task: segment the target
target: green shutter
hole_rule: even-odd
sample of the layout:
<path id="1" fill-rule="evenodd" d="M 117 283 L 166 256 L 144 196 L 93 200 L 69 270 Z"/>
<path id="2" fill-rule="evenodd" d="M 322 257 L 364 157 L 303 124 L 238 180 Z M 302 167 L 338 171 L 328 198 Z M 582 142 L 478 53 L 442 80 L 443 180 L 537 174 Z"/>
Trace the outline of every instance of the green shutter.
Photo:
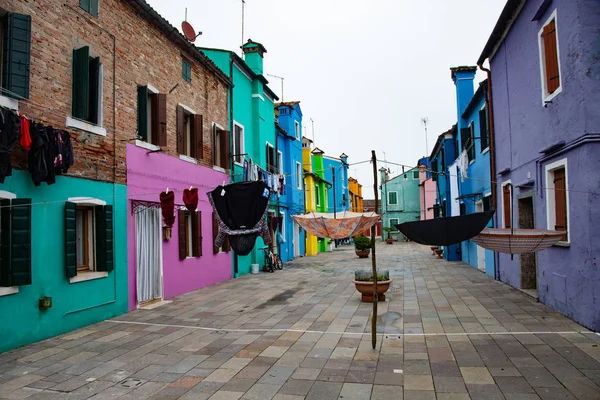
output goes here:
<path id="1" fill-rule="evenodd" d="M 89 6 L 89 13 L 95 17 L 98 18 L 99 2 L 98 0 L 89 0 L 90 5 Z"/>
<path id="2" fill-rule="evenodd" d="M 66 271 L 67 277 L 71 278 L 77 275 L 76 241 L 76 203 L 66 202 L 65 205 L 65 249 Z"/>
<path id="3" fill-rule="evenodd" d="M 147 104 L 148 106 L 148 90 L 147 86 L 138 86 L 137 91 L 138 104 L 137 107 L 137 116 L 138 132 L 137 136 L 141 137 L 142 141 L 147 141 L 148 125 Z"/>
<path id="4" fill-rule="evenodd" d="M 101 78 L 100 73 L 100 58 L 96 57 L 91 59 L 89 65 L 89 116 L 88 121 L 94 124 L 99 124 L 99 94 L 100 82 L 99 82 Z"/>
<path id="5" fill-rule="evenodd" d="M 5 33 L 3 75 L 3 87 L 9 91 L 8 96 L 19 98 L 29 98 L 30 60 L 31 26 L 31 16 L 22 14 L 10 13 L 8 15 Z"/>
<path id="6" fill-rule="evenodd" d="M 84 10 L 89 13 L 90 11 L 90 6 L 91 0 L 80 0 L 80 7 Z"/>
<path id="7" fill-rule="evenodd" d="M 87 120 L 89 115 L 89 84 L 90 72 L 89 47 L 85 46 L 78 49 L 73 50 L 72 102 L 72 116 L 79 119 Z"/>
<path id="8" fill-rule="evenodd" d="M 96 243 L 96 270 L 109 272 L 113 270 L 114 263 L 113 228 L 113 208 L 111 204 L 106 206 L 96 206 L 95 209 Z"/>
<path id="9" fill-rule="evenodd" d="M 11 210 L 12 216 L 11 222 L 12 224 L 11 256 L 12 260 L 11 265 L 11 286 L 31 285 L 31 199 L 15 199 L 11 202 L 13 206 Z"/>
<path id="10" fill-rule="evenodd" d="M 0 286 L 8 287 L 13 285 L 10 284 L 10 276 L 11 248 L 10 244 L 11 234 L 11 214 L 10 210 L 11 201 L 7 199 L 2 199 L 0 202 Z"/>

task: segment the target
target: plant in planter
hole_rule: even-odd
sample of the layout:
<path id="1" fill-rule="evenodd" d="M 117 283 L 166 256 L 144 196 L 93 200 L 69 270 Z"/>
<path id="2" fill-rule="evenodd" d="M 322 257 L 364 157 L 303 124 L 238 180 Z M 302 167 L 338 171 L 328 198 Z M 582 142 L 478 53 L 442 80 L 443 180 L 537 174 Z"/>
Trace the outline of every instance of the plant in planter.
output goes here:
<path id="1" fill-rule="evenodd" d="M 357 237 L 354 239 L 355 251 L 359 258 L 366 258 L 369 256 L 371 247 L 372 247 L 372 243 L 370 239 L 365 236 L 360 235 L 362 236 Z"/>
<path id="2" fill-rule="evenodd" d="M 357 290 L 362 294 L 362 302 L 373 302 L 373 276 L 371 271 L 355 271 L 355 277 L 354 282 Z M 389 271 L 383 271 L 381 272 L 377 272 L 377 291 L 378 301 L 385 301 L 385 297 L 384 293 L 388 290 L 392 281 L 389 276 Z"/>
<path id="3" fill-rule="evenodd" d="M 390 237 L 390 233 L 392 229 L 391 227 L 384 227 L 383 229 L 386 233 L 387 231 L 387 239 L 385 240 L 387 244 L 392 244 L 393 242 L 393 240 L 391 236 Z"/>

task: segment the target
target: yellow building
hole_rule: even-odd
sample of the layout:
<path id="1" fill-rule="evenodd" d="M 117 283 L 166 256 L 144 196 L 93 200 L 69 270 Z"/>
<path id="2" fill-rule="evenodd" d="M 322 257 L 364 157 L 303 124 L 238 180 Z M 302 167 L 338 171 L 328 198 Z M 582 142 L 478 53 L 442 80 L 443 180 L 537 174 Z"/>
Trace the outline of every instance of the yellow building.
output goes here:
<path id="1" fill-rule="evenodd" d="M 312 141 L 304 136 L 302 139 L 302 160 L 304 176 L 305 204 L 306 213 L 317 211 L 316 206 L 316 196 L 315 192 L 316 184 L 313 171 L 313 159 L 311 151 L 311 147 Z M 306 232 L 305 237 L 305 253 L 307 256 L 316 255 L 318 252 L 318 239 L 317 237 Z"/>
<path id="2" fill-rule="evenodd" d="M 358 183 L 357 179 L 350 177 L 348 178 L 349 188 L 350 203 L 351 207 L 349 211 L 362 213 L 364 210 L 363 206 L 362 185 Z"/>

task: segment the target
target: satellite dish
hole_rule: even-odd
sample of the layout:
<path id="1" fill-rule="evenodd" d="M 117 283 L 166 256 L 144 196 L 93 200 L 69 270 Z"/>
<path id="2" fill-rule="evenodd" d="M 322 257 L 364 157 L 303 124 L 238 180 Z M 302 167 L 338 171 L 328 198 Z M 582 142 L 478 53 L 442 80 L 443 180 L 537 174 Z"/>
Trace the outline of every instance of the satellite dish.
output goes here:
<path id="1" fill-rule="evenodd" d="M 194 42 L 197 36 L 194 29 L 191 25 L 191 24 L 186 21 L 182 21 L 182 30 L 187 40 L 191 41 L 189 42 Z M 200 31 L 199 35 L 202 34 Z"/>

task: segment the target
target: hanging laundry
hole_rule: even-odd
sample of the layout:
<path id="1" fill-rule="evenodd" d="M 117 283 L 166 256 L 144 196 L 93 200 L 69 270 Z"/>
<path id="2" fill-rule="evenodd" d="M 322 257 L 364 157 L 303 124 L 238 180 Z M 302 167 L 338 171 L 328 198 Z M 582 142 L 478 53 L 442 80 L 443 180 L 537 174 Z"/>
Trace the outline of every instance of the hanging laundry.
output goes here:
<path id="1" fill-rule="evenodd" d="M 160 192 L 160 203 L 164 222 L 167 227 L 172 227 L 174 223 L 175 219 L 174 208 L 174 203 L 175 195 L 173 191 L 166 192 Z"/>
<path id="2" fill-rule="evenodd" d="M 238 255 L 248 255 L 254 246 L 257 235 L 261 235 L 266 245 L 271 245 L 272 242 L 266 220 L 267 209 L 271 194 L 264 182 L 258 181 L 256 182 L 240 182 L 218 187 L 207 193 L 208 200 L 214 210 L 219 230 L 214 243 L 214 247 L 221 247 L 226 237 L 230 240 L 231 246 Z"/>
<path id="3" fill-rule="evenodd" d="M 188 189 L 184 189 L 183 194 L 183 201 L 188 211 L 193 212 L 197 209 L 198 201 L 198 189 L 196 188 L 192 188 Z"/>
<path id="4" fill-rule="evenodd" d="M 464 181 L 467 177 L 467 173 L 469 162 L 468 158 L 468 154 L 466 150 L 463 150 L 460 157 L 461 180 L 461 182 L 465 182 Z"/>
<path id="5" fill-rule="evenodd" d="M 280 195 L 282 195 L 284 194 L 285 180 L 285 176 L 283 175 L 281 175 L 279 179 L 280 185 L 280 192 L 279 190 Z"/>
<path id="6" fill-rule="evenodd" d="M 30 134 L 30 120 L 24 116 L 20 116 L 20 126 L 19 135 L 20 137 L 19 142 L 21 146 L 27 151 L 29 151 L 31 146 L 31 142 L 32 142 Z"/>
<path id="7" fill-rule="evenodd" d="M 36 187 L 46 180 L 48 173 L 48 166 L 46 158 L 47 148 L 49 146 L 49 142 L 46 131 L 46 127 L 39 123 L 30 124 L 30 134 L 32 141 L 29 153 L 28 154 L 28 163 L 29 171 L 32 177 L 33 182 Z"/>
<path id="8" fill-rule="evenodd" d="M 57 145 L 56 150 L 57 154 L 54 161 L 55 170 L 57 175 L 67 173 L 69 168 L 73 165 L 74 161 L 73 149 L 71 140 L 69 132 L 62 130 L 55 130 L 54 133 L 56 137 L 56 143 Z"/>
<path id="9" fill-rule="evenodd" d="M 54 130 L 51 126 L 46 126 L 46 134 L 48 138 L 48 145 L 45 150 L 46 150 L 45 159 L 46 157 L 47 171 L 47 175 L 45 181 L 48 185 L 54 184 L 56 181 L 56 174 L 54 166 L 54 162 L 56 157 L 57 151 L 57 145 L 56 141 L 57 139 Z"/>
<path id="10" fill-rule="evenodd" d="M 252 181 L 256 181 L 260 179 L 259 176 L 259 169 L 257 164 L 253 163 L 253 168 L 251 168 L 253 175 L 251 178 Z"/>
<path id="11" fill-rule="evenodd" d="M 12 150 L 19 138 L 19 118 L 10 110 L 2 108 L 0 111 L 0 131 L 1 129 L 0 138 L 0 183 L 4 183 L 6 176 L 12 176 L 12 166 L 10 161 Z"/>
<path id="12" fill-rule="evenodd" d="M 242 180 L 245 181 L 249 181 L 250 179 L 249 163 L 247 159 L 244 159 L 243 166 L 243 173 Z"/>

